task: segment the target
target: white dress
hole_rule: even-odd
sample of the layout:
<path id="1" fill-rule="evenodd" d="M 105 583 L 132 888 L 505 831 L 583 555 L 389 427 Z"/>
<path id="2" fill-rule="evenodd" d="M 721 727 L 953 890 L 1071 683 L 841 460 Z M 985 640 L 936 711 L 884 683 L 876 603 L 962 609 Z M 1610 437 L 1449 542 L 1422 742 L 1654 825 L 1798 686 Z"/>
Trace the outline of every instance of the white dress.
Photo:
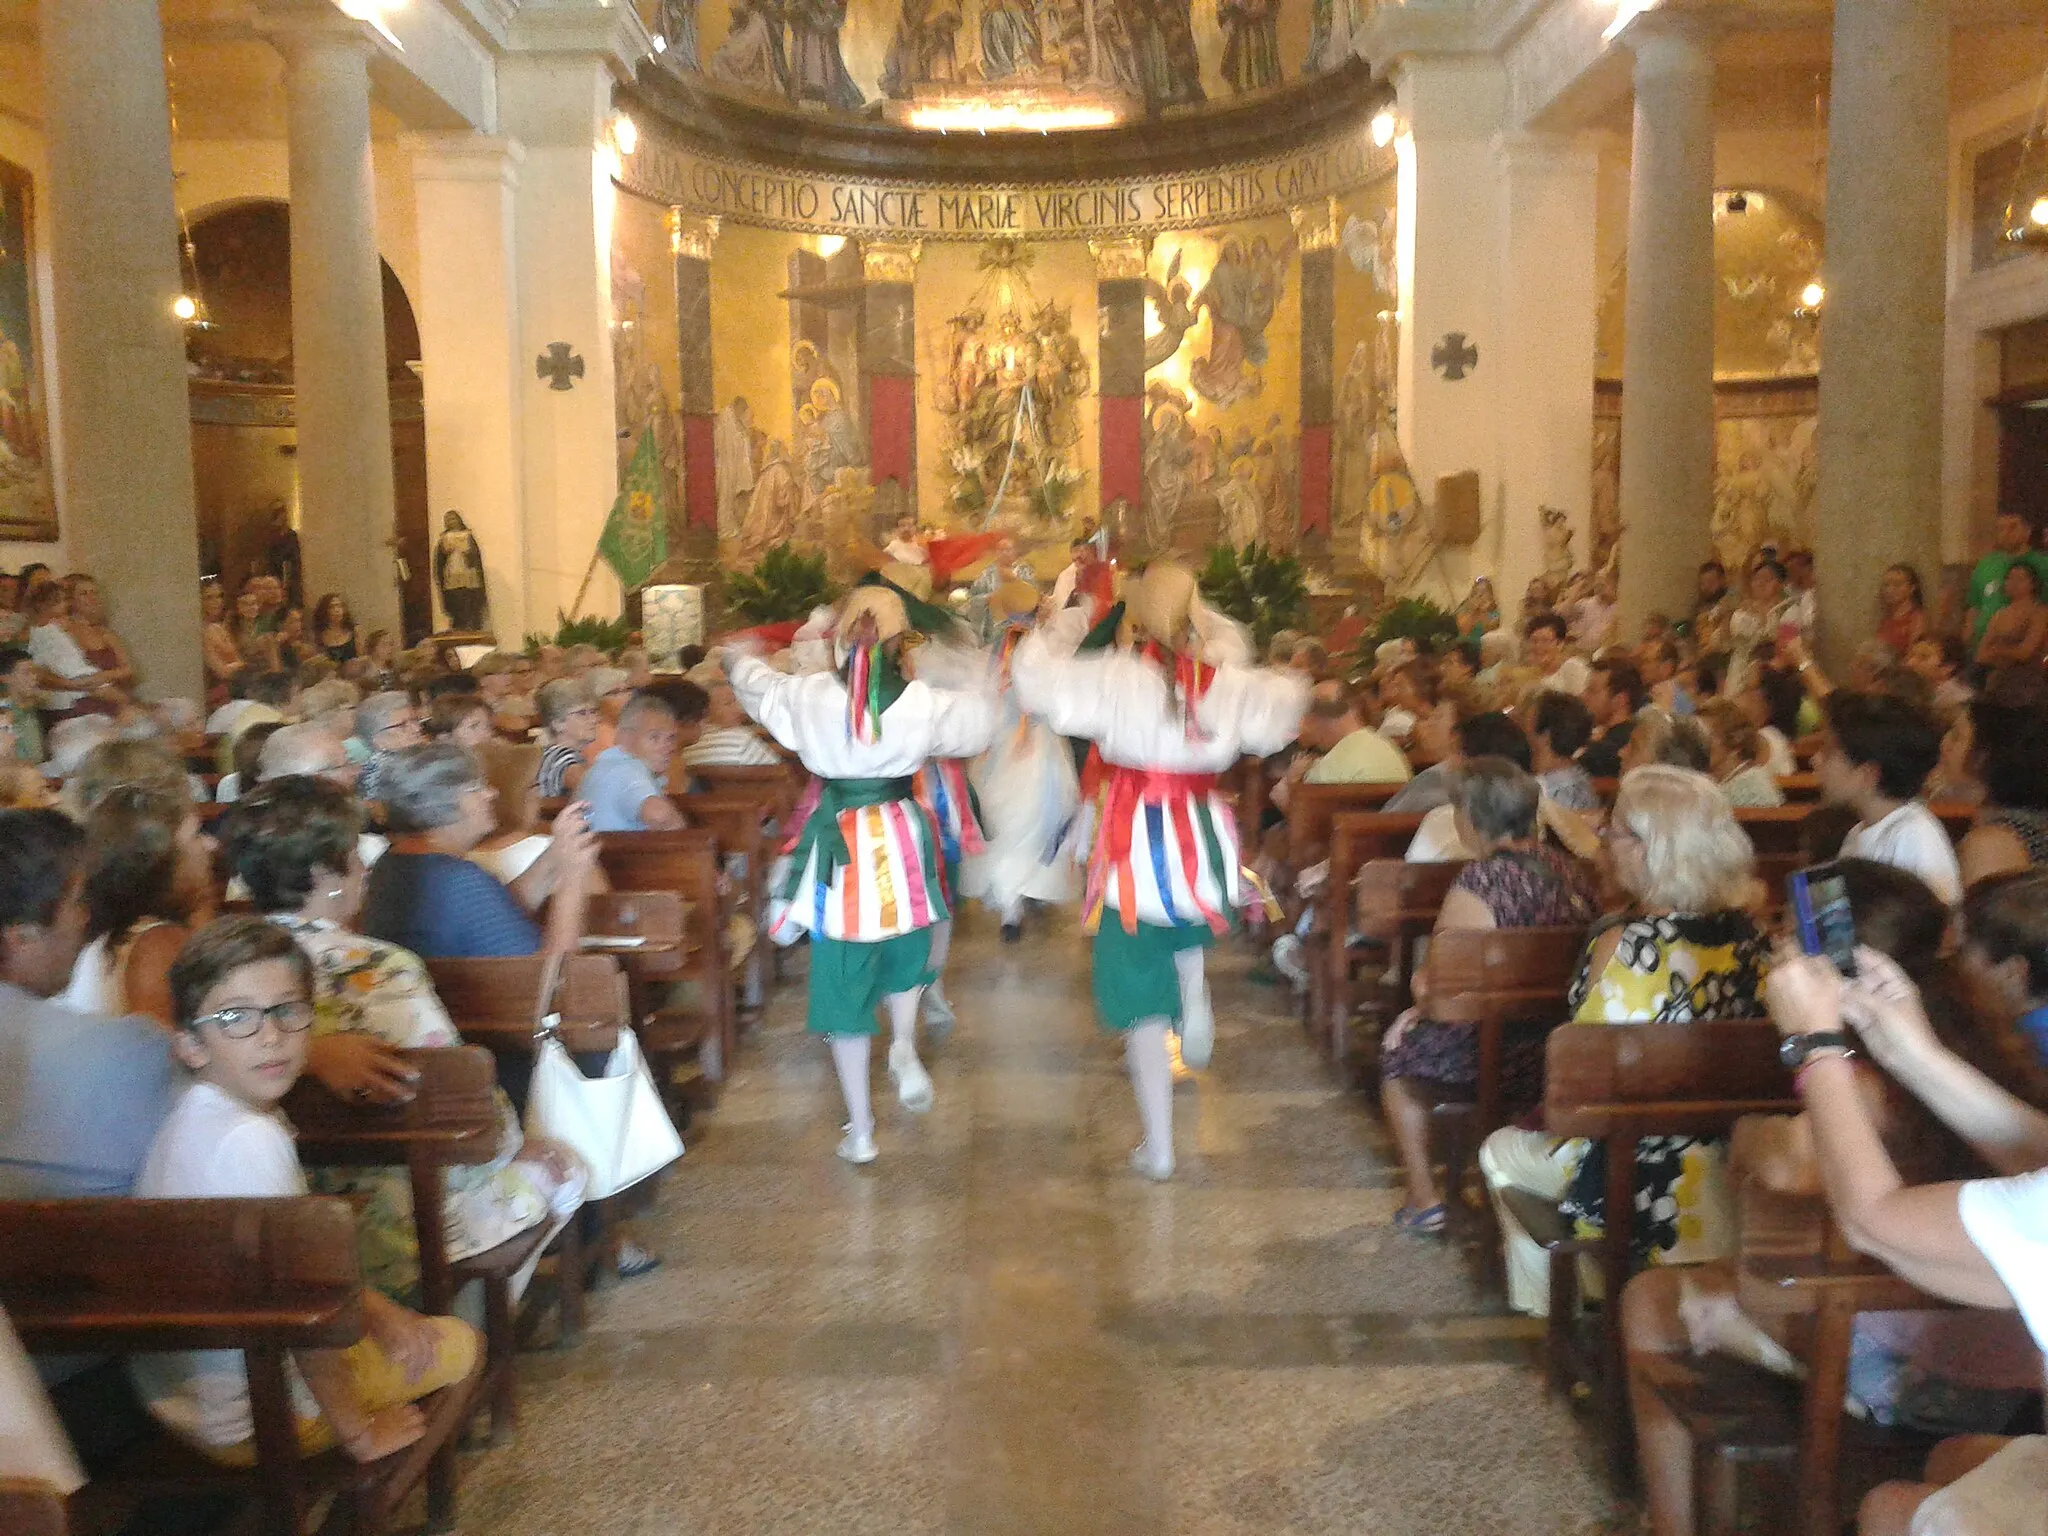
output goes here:
<path id="1" fill-rule="evenodd" d="M 1012 687 L 1002 695 L 1002 711 L 991 747 L 969 770 L 981 807 L 985 851 L 962 860 L 960 893 L 1007 912 L 1020 899 L 1054 903 L 1070 902 L 1076 894 L 1076 872 L 1071 849 L 1079 805 L 1079 785 L 1067 744 L 1045 724 L 1024 714 Z"/>

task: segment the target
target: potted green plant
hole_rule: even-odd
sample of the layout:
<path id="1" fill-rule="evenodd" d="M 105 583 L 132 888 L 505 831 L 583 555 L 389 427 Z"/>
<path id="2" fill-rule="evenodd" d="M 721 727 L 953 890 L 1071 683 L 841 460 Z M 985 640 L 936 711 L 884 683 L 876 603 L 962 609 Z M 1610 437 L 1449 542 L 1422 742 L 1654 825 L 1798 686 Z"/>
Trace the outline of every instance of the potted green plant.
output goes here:
<path id="1" fill-rule="evenodd" d="M 1242 623 L 1250 630 L 1257 652 L 1262 655 L 1275 632 L 1303 626 L 1308 617 L 1308 591 L 1300 562 L 1294 558 L 1256 542 L 1240 548 L 1212 546 L 1198 578 L 1202 597 L 1210 607 Z"/>
<path id="2" fill-rule="evenodd" d="M 838 594 L 828 575 L 824 555 L 802 553 L 786 540 L 770 549 L 751 572 L 731 572 L 724 578 L 724 601 L 732 616 L 751 626 L 777 623 L 806 618 L 815 607 L 831 602 Z"/>

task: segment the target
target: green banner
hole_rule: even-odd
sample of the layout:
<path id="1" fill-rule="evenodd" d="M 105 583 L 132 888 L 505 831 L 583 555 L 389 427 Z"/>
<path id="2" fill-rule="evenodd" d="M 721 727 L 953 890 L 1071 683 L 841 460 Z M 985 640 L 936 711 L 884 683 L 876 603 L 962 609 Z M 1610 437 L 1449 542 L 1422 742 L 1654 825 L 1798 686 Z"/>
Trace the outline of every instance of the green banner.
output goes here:
<path id="1" fill-rule="evenodd" d="M 599 541 L 598 550 L 628 591 L 642 587 L 667 557 L 668 512 L 664 499 L 654 433 L 651 426 L 644 431 Z"/>

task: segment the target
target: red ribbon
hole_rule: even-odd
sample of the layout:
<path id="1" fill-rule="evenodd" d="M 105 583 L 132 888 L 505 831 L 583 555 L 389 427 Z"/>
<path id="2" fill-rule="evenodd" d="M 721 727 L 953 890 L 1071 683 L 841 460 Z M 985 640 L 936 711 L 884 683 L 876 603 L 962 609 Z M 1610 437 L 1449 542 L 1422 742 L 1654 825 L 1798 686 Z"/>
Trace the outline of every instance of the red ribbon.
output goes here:
<path id="1" fill-rule="evenodd" d="M 1136 932 L 1137 896 L 1132 856 L 1134 823 L 1142 805 L 1159 804 L 1171 815 L 1182 872 L 1199 912 L 1215 932 L 1227 932 L 1228 922 L 1201 900 L 1197 884 L 1198 862 L 1190 807 L 1194 798 L 1211 795 L 1218 782 L 1217 775 L 1115 766 L 1110 768 L 1101 808 L 1098 835 L 1091 866 L 1084 908 L 1092 922 L 1098 920 L 1108 881 L 1115 878 L 1119 899 L 1119 913 L 1125 932 Z"/>

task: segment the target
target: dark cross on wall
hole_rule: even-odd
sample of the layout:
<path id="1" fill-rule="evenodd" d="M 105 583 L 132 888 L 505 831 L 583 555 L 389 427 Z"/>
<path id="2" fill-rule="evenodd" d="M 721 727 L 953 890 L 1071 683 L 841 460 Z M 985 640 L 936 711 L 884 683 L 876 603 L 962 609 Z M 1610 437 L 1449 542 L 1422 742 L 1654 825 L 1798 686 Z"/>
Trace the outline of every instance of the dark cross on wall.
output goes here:
<path id="1" fill-rule="evenodd" d="M 1446 334 L 1431 353 L 1431 366 L 1449 382 L 1461 381 L 1477 366 L 1480 354 L 1477 348 L 1469 343 L 1465 333 L 1453 331 Z"/>
<path id="2" fill-rule="evenodd" d="M 585 376 L 585 362 L 566 342 L 554 342 L 549 345 L 547 351 L 536 358 L 536 376 L 548 380 L 551 390 L 565 392 L 573 388 L 573 381 Z"/>

